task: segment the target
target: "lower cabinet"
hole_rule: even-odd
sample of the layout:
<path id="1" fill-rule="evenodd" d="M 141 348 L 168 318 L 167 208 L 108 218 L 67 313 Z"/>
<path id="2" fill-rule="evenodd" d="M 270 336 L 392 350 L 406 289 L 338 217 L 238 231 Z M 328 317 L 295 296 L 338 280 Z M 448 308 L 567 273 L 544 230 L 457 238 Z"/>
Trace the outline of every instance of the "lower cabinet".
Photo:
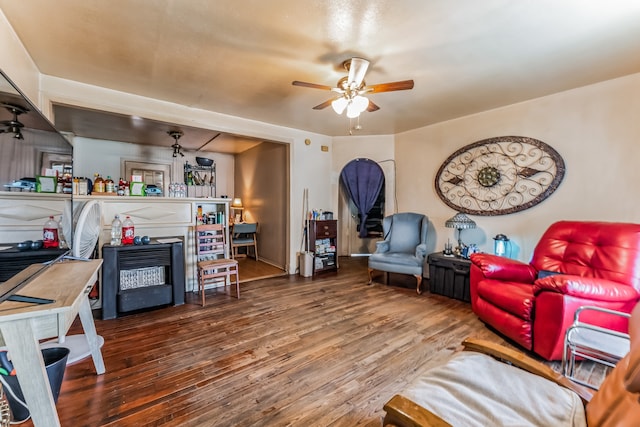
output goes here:
<path id="1" fill-rule="evenodd" d="M 102 250 L 103 261 L 102 270 L 102 320 L 117 318 L 120 313 L 171 304 L 176 305 L 184 304 L 185 296 L 185 280 L 183 246 L 183 242 L 161 243 L 154 240 L 148 245 L 135 245 L 119 246 L 103 245 Z"/>
<path id="2" fill-rule="evenodd" d="M 68 250 L 62 249 L 45 249 L 21 251 L 17 248 L 17 243 L 12 243 L 8 244 L 0 244 L 0 246 L 6 246 L 10 248 L 0 251 L 0 283 L 7 281 L 13 276 L 32 264 L 48 262 L 64 254 Z"/>
<path id="3" fill-rule="evenodd" d="M 431 293 L 438 294 L 463 301 L 470 302 L 470 287 L 469 282 L 471 261 L 467 259 L 453 256 L 453 257 L 446 256 L 441 253 L 431 253 L 427 258 L 427 262 L 429 266 L 429 287 Z"/>

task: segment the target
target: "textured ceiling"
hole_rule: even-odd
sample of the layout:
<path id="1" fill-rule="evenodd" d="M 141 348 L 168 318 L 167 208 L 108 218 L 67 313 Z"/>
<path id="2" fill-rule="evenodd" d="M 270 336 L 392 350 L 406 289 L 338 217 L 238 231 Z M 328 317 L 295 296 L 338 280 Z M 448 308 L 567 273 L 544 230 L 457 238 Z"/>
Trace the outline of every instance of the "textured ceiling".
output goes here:
<path id="1" fill-rule="evenodd" d="M 333 96 L 329 91 L 291 86 L 293 79 L 333 86 L 346 74 L 340 63 L 355 55 L 372 61 L 365 79 L 369 85 L 413 78 L 415 89 L 369 95 L 381 110 L 362 113 L 358 134 L 392 134 L 640 71 L 640 0 L 565 0 L 312 0 L 226 0 L 207 1 L 185 0 L 32 0 L 26 1 L 0 0 L 0 7 L 42 73 L 63 78 L 222 113 L 334 136 L 349 134 L 349 120 L 327 108 L 318 112 L 311 108 Z"/>

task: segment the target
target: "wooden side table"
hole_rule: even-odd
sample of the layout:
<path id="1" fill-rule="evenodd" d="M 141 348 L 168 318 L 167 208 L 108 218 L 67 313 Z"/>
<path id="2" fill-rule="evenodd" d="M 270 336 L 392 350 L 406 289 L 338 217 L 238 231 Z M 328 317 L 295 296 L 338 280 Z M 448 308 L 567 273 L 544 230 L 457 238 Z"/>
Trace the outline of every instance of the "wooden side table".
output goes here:
<path id="1" fill-rule="evenodd" d="M 469 281 L 471 262 L 469 259 L 453 256 L 446 256 L 441 252 L 429 254 L 426 261 L 429 265 L 429 282 L 430 292 L 442 295 L 467 302 L 470 302 L 470 294 Z"/>

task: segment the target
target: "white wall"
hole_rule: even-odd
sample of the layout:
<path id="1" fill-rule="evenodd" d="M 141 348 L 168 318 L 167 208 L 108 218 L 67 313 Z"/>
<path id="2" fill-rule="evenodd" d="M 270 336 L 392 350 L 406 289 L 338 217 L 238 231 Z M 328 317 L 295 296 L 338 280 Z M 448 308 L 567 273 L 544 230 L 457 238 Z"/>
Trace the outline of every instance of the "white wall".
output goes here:
<path id="1" fill-rule="evenodd" d="M 93 179 L 94 173 L 99 173 L 104 177 L 110 175 L 116 182 L 119 177 L 124 177 L 124 171 L 122 170 L 123 160 L 157 163 L 171 165 L 172 169 L 171 182 L 183 182 L 183 174 L 185 161 L 195 165 L 195 157 L 200 156 L 214 159 L 216 166 L 216 197 L 224 195 L 233 197 L 234 155 L 218 153 L 209 153 L 185 151 L 185 157 L 172 157 L 172 148 L 141 145 L 135 144 L 78 137 L 74 137 L 74 175 Z"/>
<path id="2" fill-rule="evenodd" d="M 502 232 L 512 239 L 515 259 L 528 260 L 540 236 L 551 223 L 562 219 L 640 222 L 640 206 L 638 202 L 640 175 L 640 96 L 640 74 L 629 76 L 434 125 L 396 135 L 396 157 L 398 168 L 399 205 L 404 209 L 427 213 L 435 228 L 435 249 L 440 251 L 448 238 L 454 238 L 454 230 L 445 228 L 443 223 L 456 213 L 439 199 L 434 188 L 435 175 L 442 162 L 456 150 L 470 143 L 491 137 L 514 135 L 531 137 L 545 142 L 557 150 L 564 159 L 566 167 L 565 178 L 554 194 L 537 206 L 518 213 L 493 217 L 471 216 L 479 229 L 463 231 L 463 240 L 467 243 L 478 243 L 483 251 L 492 252 L 494 235 Z"/>

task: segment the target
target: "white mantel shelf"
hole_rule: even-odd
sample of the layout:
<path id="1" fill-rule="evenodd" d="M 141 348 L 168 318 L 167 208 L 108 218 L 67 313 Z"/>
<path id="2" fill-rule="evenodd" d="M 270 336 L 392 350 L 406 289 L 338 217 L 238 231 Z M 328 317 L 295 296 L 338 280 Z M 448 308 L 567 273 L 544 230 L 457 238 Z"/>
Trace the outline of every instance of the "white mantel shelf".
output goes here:
<path id="1" fill-rule="evenodd" d="M 201 205 L 205 213 L 214 212 L 224 212 L 225 222 L 228 222 L 231 199 L 225 198 L 180 198 L 160 197 L 73 195 L 73 206 L 75 219 L 84 204 L 91 200 L 99 201 L 101 216 L 100 233 L 98 243 L 100 258 L 102 245 L 110 243 L 110 228 L 115 215 L 119 214 L 122 220 L 129 215 L 134 222 L 136 235 L 154 238 L 174 236 L 184 238 L 185 282 L 187 292 L 197 288 L 196 283 L 195 227 L 196 223 L 197 207 Z M 70 198 L 69 194 L 22 192 L 0 192 L 0 243 L 18 242 L 27 239 L 40 239 L 42 235 L 42 227 L 49 215 L 59 216 L 64 212 Z M 229 240 L 229 229 L 225 227 L 227 243 Z M 224 257 L 229 257 L 228 244 Z"/>

